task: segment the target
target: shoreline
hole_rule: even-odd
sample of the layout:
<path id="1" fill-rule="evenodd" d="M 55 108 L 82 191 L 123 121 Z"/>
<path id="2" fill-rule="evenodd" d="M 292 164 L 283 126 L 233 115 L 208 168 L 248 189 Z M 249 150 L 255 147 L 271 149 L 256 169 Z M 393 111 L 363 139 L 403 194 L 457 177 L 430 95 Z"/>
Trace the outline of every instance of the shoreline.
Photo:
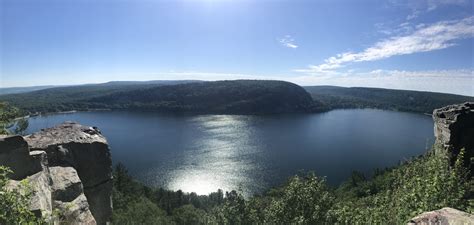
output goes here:
<path id="1" fill-rule="evenodd" d="M 53 115 L 60 114 L 71 114 L 81 112 L 87 112 L 104 111 L 112 111 L 112 109 L 89 109 L 87 110 L 73 110 L 54 112 L 48 112 L 36 113 L 28 115 L 23 117 L 19 117 L 18 119 L 26 118 L 30 118 L 34 117 L 43 116 Z"/>
<path id="2" fill-rule="evenodd" d="M 343 107 L 339 108 L 328 108 L 316 110 L 308 112 L 281 113 L 261 114 L 237 114 L 229 113 L 231 114 L 215 113 L 183 112 L 165 112 L 155 111 L 158 113 L 165 113 L 193 115 L 265 115 L 288 114 L 313 114 L 324 113 L 335 110 L 339 110 L 362 109 L 370 109 L 388 111 L 397 112 L 412 113 L 431 117 L 432 115 L 431 113 L 411 111 L 399 110 L 393 110 L 381 108 L 373 107 Z M 14 121 L 22 119 L 26 119 L 40 116 L 44 116 L 60 114 L 71 114 L 81 112 L 87 112 L 110 111 L 128 111 L 130 110 L 122 109 L 89 109 L 87 110 L 73 110 L 54 112 L 39 112 L 20 117 L 15 118 Z M 132 110 L 129 111 L 137 111 L 153 112 L 155 110 Z"/>

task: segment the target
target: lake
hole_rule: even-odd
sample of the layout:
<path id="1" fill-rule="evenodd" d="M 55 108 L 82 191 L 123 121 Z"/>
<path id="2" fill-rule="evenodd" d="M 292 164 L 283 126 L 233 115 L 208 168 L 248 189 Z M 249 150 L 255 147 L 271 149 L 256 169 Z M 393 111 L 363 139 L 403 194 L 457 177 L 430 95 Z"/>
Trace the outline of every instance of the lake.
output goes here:
<path id="1" fill-rule="evenodd" d="M 102 112 L 82 112 L 67 114 L 56 114 L 30 118 L 29 133 L 67 121 L 75 121 L 84 125 L 97 126 L 107 138 L 110 146 L 114 163 L 122 162 L 137 179 L 149 185 L 204 194 L 220 189 L 227 190 L 239 190 L 247 196 L 255 193 L 259 193 L 283 182 L 290 176 L 306 171 L 315 171 L 317 175 L 326 176 L 329 183 L 335 186 L 349 177 L 353 170 L 357 170 L 369 174 L 376 168 L 383 168 L 396 165 L 400 162 L 424 153 L 434 141 L 432 118 L 426 115 L 370 109 L 353 109 L 349 110 L 333 110 L 326 113 L 259 116 L 235 115 L 175 115 L 141 112 L 106 111 Z"/>

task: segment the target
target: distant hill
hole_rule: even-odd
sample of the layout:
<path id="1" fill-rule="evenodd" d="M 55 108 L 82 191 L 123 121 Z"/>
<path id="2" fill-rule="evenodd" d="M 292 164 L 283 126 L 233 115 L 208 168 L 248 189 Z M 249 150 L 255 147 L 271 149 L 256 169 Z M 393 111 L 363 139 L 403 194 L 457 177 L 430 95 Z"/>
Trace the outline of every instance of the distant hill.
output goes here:
<path id="1" fill-rule="evenodd" d="M 111 81 L 109 82 L 96 84 L 96 85 L 101 86 L 113 86 L 132 85 L 172 85 L 190 83 L 204 82 L 205 81 L 195 80 L 152 80 L 150 81 Z M 92 85 L 94 84 L 89 84 Z"/>
<path id="2" fill-rule="evenodd" d="M 0 88 L 0 95 L 13 94 L 30 92 L 40 90 L 56 87 L 52 85 L 47 85 L 45 86 L 41 86 L 23 87 L 18 87 L 4 88 Z"/>
<path id="3" fill-rule="evenodd" d="M 107 109 L 150 110 L 168 112 L 213 113 L 232 114 L 258 114 L 304 112 L 308 112 L 315 109 L 311 96 L 302 87 L 288 82 L 280 81 L 236 80 L 234 81 L 199 82 L 189 82 L 173 85 L 160 85 L 147 83 L 143 84 L 117 83 L 109 83 L 98 85 L 89 85 L 54 88 L 26 93 L 0 96 L 0 101 L 7 101 L 29 113 L 44 112 L 52 112 L 74 110 Z"/>
<path id="4" fill-rule="evenodd" d="M 431 113 L 436 108 L 452 104 L 461 103 L 468 101 L 474 101 L 474 97 L 440 93 L 415 91 L 372 88 L 353 87 L 351 88 L 332 86 L 307 86 L 303 88 L 309 92 L 314 100 L 320 104 L 325 105 L 328 109 L 349 108 L 374 108 L 400 111 L 404 111 L 424 113 Z"/>
<path id="5" fill-rule="evenodd" d="M 104 83 L 67 86 L 55 87 L 42 89 L 35 91 L 29 91 L 17 94 L 0 95 L 0 101 L 7 101 L 25 111 L 28 113 L 37 113 L 56 112 L 74 110 L 86 110 L 99 108 L 94 104 L 87 103 L 87 100 L 91 98 L 119 92 L 129 91 L 139 89 L 144 89 L 167 85 L 174 85 L 184 83 L 200 82 L 202 81 L 182 80 L 157 80 L 155 81 L 115 81 Z"/>
<path id="6" fill-rule="evenodd" d="M 120 86 L 140 85 L 149 86 L 172 85 L 187 83 L 204 82 L 199 80 L 152 80 L 150 81 L 112 81 L 104 83 L 91 84 L 73 85 L 48 85 L 40 86 L 22 87 L 18 87 L 0 88 L 0 95 L 13 94 L 26 93 L 41 90 L 53 88 L 76 87 L 89 88 L 93 88 L 98 86 L 101 87 Z M 135 87 L 140 88 L 139 86 Z"/>
<path id="7" fill-rule="evenodd" d="M 213 113 L 232 114 L 253 114 L 295 112 L 312 112 L 344 108 L 371 108 L 422 113 L 430 113 L 436 108 L 451 104 L 474 101 L 474 97 L 428 92 L 355 87 L 351 88 L 332 86 L 313 86 L 301 87 L 291 83 L 280 81 L 248 80 L 223 81 L 209 82 L 194 80 L 158 81 L 116 81 L 98 84 L 55 87 L 15 94 L 0 95 L 0 101 L 6 101 L 22 109 L 27 113 L 39 113 L 75 110 L 107 109 L 150 110 L 169 112 Z"/>

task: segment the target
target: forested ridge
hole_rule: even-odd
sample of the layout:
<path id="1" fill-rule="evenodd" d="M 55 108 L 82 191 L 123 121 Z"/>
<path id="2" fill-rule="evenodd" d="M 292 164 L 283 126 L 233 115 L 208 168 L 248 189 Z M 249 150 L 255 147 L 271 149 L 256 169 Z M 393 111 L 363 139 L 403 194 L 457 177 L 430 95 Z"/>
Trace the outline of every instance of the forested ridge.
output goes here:
<path id="1" fill-rule="evenodd" d="M 309 92 L 314 100 L 325 106 L 329 109 L 352 108 L 374 108 L 399 111 L 404 111 L 431 114 L 434 109 L 448 105 L 461 103 L 470 101 L 474 101 L 474 97 L 450 94 L 430 92 L 373 88 L 354 87 L 350 88 L 333 86 L 305 86 L 305 90 Z"/>
<path id="2" fill-rule="evenodd" d="M 112 109 L 119 110 L 149 110 L 167 112 L 213 113 L 236 114 L 281 113 L 290 112 L 317 112 L 335 109 L 352 108 L 371 108 L 422 113 L 430 113 L 436 108 L 446 105 L 474 101 L 474 97 L 440 93 L 360 87 L 348 88 L 332 86 L 309 86 L 301 88 L 291 83 L 280 81 L 244 80 L 209 82 L 197 81 L 189 81 L 111 82 L 100 84 L 57 87 L 23 93 L 0 95 L 0 102 L 5 101 L 21 109 L 26 114 L 46 113 L 76 110 L 80 111 Z"/>
<path id="3" fill-rule="evenodd" d="M 137 84 L 126 82 L 113 83 L 108 85 L 90 85 L 52 88 L 27 93 L 6 95 L 0 96 L 0 101 L 6 101 L 30 114 L 76 110 L 111 109 L 142 110 L 150 110 L 166 112 L 215 113 L 236 114 L 261 114 L 276 113 L 309 112 L 315 108 L 311 96 L 301 87 L 291 83 L 282 81 L 238 80 L 231 81 L 201 82 L 191 82 L 172 85 L 158 85 L 153 83 Z"/>

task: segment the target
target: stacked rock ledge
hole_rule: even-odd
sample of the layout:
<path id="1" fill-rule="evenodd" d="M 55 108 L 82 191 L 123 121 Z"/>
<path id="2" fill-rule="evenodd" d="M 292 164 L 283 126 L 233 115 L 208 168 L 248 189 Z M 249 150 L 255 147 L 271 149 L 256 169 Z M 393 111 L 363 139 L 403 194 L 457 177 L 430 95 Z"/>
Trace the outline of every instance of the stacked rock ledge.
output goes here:
<path id="1" fill-rule="evenodd" d="M 73 122 L 67 122 L 52 128 L 44 129 L 39 132 L 24 137 L 18 136 L 0 137 L 0 165 L 8 166 L 14 172 L 11 176 L 10 188 L 18 188 L 21 180 L 28 179 L 34 191 L 29 208 L 39 216 L 52 215 L 55 211 L 59 211 L 61 215 L 60 219 L 68 224 L 106 224 L 110 222 L 112 211 L 111 193 L 112 189 L 112 164 L 109 147 L 106 140 L 97 128 L 84 126 Z"/>
<path id="2" fill-rule="evenodd" d="M 454 161 L 461 150 L 464 149 L 465 153 L 464 157 L 466 166 L 470 164 L 471 175 L 474 175 L 474 165 L 469 160 L 474 157 L 474 102 L 467 102 L 462 104 L 452 105 L 433 110 L 434 132 L 436 139 L 436 143 L 442 146 L 442 151 L 447 151 L 453 161 Z"/>

